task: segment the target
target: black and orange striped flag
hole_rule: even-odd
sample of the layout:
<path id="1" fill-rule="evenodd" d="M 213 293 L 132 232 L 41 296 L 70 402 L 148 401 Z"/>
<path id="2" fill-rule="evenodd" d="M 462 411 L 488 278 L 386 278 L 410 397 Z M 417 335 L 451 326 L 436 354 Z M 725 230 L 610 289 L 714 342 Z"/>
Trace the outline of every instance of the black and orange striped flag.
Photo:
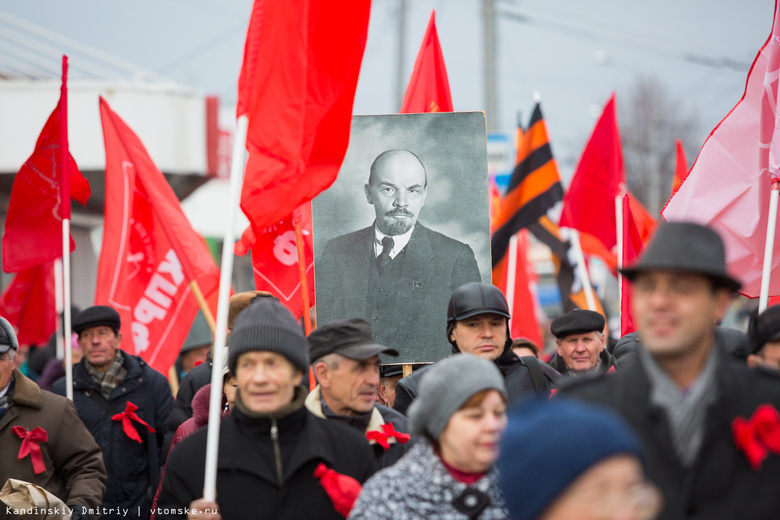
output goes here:
<path id="1" fill-rule="evenodd" d="M 491 240 L 492 264 L 494 268 L 501 263 L 506 254 L 510 238 L 517 232 L 535 222 L 546 213 L 552 206 L 563 198 L 563 191 L 557 166 L 550 145 L 546 125 L 538 102 L 534 108 L 528 128 L 525 132 L 518 132 L 517 153 L 516 165 L 505 195 L 501 201 L 498 217 L 495 221 Z"/>

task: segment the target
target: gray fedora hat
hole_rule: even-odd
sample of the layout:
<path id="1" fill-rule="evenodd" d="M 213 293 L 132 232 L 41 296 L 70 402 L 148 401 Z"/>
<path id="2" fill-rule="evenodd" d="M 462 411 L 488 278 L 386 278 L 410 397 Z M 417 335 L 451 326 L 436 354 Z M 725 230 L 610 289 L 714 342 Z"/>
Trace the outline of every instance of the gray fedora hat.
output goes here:
<path id="1" fill-rule="evenodd" d="M 680 271 L 698 274 L 709 278 L 718 286 L 737 292 L 742 283 L 727 274 L 724 244 L 719 234 L 709 227 L 687 222 L 670 222 L 660 226 L 650 244 L 637 262 L 627 268 L 621 269 L 621 273 L 630 280 L 634 280 L 641 273 L 651 271 Z"/>

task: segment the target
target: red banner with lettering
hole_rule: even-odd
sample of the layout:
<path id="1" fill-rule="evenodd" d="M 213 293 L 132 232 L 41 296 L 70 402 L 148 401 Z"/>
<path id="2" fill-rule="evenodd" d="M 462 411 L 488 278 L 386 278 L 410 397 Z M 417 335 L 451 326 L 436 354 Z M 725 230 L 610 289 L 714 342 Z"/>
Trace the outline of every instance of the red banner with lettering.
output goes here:
<path id="1" fill-rule="evenodd" d="M 156 370 L 165 374 L 178 355 L 199 308 L 191 286 L 192 281 L 196 281 L 205 297 L 209 296 L 218 286 L 219 271 L 204 241 L 194 230 L 182 210 L 178 199 L 162 173 L 152 161 L 140 139 L 101 98 L 100 105 L 106 151 L 105 223 L 102 248 L 99 262 L 95 304 L 111 305 L 121 315 L 123 339 L 121 347 L 125 352 L 143 357 Z"/>

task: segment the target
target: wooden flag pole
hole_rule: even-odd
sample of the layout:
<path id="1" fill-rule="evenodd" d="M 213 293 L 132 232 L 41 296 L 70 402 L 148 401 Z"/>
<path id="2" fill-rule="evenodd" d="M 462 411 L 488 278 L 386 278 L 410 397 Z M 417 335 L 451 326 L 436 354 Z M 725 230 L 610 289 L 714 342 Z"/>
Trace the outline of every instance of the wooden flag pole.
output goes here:
<path id="1" fill-rule="evenodd" d="M 244 168 L 244 155 L 248 126 L 248 117 L 243 115 L 238 118 L 235 136 L 230 177 L 230 198 L 227 213 L 226 231 L 223 243 L 216 326 L 211 383 L 204 478 L 204 499 L 215 503 L 216 497 L 217 459 L 218 453 L 221 413 L 222 377 L 222 368 L 224 364 L 228 310 L 234 255 L 233 256 L 234 231 L 236 216 L 236 209 L 239 204 Z"/>
<path id="2" fill-rule="evenodd" d="M 778 208 L 778 197 L 780 193 L 780 180 L 777 179 L 772 181 L 770 196 L 770 204 L 765 245 L 762 276 L 758 312 L 761 313 L 766 309 L 768 305 L 769 289 L 773 256 L 774 240 Z"/>
<path id="3" fill-rule="evenodd" d="M 213 335 L 216 335 L 216 323 L 206 300 L 196 280 L 192 280 L 189 284 L 193 294 L 194 295 L 210 329 Z"/>
<path id="4" fill-rule="evenodd" d="M 298 258 L 299 275 L 303 307 L 304 327 L 305 333 L 308 337 L 312 330 L 312 325 L 306 267 L 305 251 L 304 246 L 302 228 L 300 219 L 294 218 L 295 229 Z"/>

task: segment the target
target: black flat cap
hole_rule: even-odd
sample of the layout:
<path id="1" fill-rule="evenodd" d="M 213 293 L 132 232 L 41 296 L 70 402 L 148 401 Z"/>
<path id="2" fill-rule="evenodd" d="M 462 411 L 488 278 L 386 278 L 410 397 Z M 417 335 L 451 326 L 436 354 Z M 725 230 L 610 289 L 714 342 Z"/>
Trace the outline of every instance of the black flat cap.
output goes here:
<path id="1" fill-rule="evenodd" d="M 351 359 L 364 360 L 381 353 L 393 356 L 398 356 L 398 352 L 392 348 L 378 344 L 373 338 L 370 325 L 367 321 L 359 318 L 352 318 L 334 322 L 320 327 L 311 332 L 308 338 L 310 346 L 309 354 L 312 364 L 327 354 L 336 353 Z"/>
<path id="2" fill-rule="evenodd" d="M 759 314 L 755 312 L 751 314 L 748 327 L 748 334 L 750 345 L 751 353 L 755 354 L 763 348 L 767 342 L 780 340 L 780 304 L 769 307 Z"/>
<path id="3" fill-rule="evenodd" d="M 588 310 L 576 310 L 554 319 L 550 326 L 551 332 L 556 338 L 561 339 L 569 335 L 578 334 L 596 331 L 604 331 L 605 319 L 600 313 Z"/>
<path id="4" fill-rule="evenodd" d="M 121 320 L 117 311 L 110 306 L 100 305 L 96 305 L 88 308 L 82 311 L 73 319 L 72 328 L 73 332 L 79 333 L 88 328 L 100 326 L 107 326 L 113 329 L 115 332 L 120 330 L 121 326 Z"/>

